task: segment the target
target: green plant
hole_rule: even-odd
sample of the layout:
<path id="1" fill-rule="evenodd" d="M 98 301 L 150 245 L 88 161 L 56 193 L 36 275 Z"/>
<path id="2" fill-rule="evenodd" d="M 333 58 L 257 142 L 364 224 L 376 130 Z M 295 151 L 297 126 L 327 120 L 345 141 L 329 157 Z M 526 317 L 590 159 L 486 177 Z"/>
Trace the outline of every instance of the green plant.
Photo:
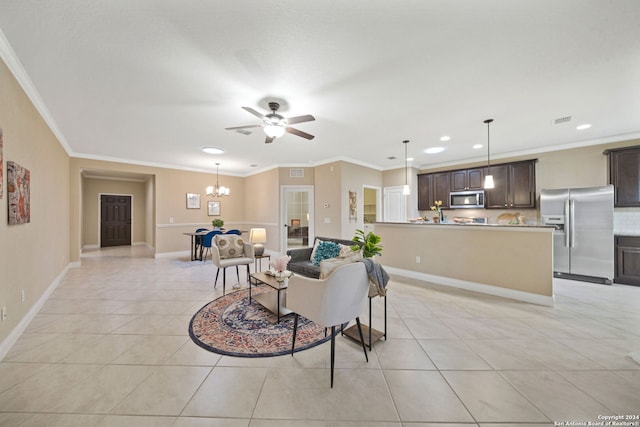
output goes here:
<path id="1" fill-rule="evenodd" d="M 372 232 L 365 233 L 363 230 L 357 229 L 353 238 L 352 241 L 362 244 L 360 245 L 354 245 L 350 248 L 355 251 L 362 249 L 363 257 L 370 258 L 376 255 L 380 255 L 384 246 L 380 245 L 381 240 L 380 236 L 377 235 Z"/>
<path id="2" fill-rule="evenodd" d="M 217 227 L 219 228 L 223 226 L 224 225 L 224 221 L 221 219 L 215 219 L 212 221 L 212 225 L 213 227 Z"/>

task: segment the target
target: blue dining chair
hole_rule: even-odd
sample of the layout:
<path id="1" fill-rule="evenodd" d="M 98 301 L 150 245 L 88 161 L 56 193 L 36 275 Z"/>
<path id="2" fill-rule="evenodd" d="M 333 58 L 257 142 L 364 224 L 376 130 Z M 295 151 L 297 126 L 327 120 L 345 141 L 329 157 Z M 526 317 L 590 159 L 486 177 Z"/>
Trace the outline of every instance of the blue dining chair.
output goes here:
<path id="1" fill-rule="evenodd" d="M 214 231 L 209 231 L 206 235 L 198 237 L 202 237 L 202 241 L 201 250 L 206 250 L 203 257 L 202 255 L 200 259 L 204 262 L 206 258 L 207 254 L 211 252 L 212 245 L 212 241 L 215 235 L 223 233 L 219 230 L 212 230 Z"/>
<path id="2" fill-rule="evenodd" d="M 203 236 L 195 236 L 194 241 L 194 253 L 198 254 L 198 250 L 200 253 L 200 259 L 202 256 L 202 248 Z M 194 231 L 197 233 L 208 231 L 210 231 L 206 228 L 199 228 Z"/>
<path id="3" fill-rule="evenodd" d="M 229 229 L 231 230 L 227 230 L 224 234 L 231 234 L 240 235 L 242 234 L 240 230 L 236 229 Z"/>

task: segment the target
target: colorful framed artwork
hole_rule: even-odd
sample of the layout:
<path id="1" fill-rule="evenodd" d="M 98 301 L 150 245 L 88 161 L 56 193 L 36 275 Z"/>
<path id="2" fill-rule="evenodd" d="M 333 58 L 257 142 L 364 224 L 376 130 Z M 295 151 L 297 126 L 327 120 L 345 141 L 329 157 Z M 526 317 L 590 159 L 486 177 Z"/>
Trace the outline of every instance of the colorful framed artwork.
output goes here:
<path id="1" fill-rule="evenodd" d="M 220 214 L 220 201 L 208 201 L 207 208 L 208 206 L 208 216 L 219 216 Z"/>
<path id="2" fill-rule="evenodd" d="M 8 224 L 13 225 L 22 224 L 30 222 L 30 171 L 14 162 L 8 160 L 7 165 L 7 182 L 8 204 Z"/>
<path id="3" fill-rule="evenodd" d="M 189 209 L 200 209 L 201 205 L 200 200 L 200 194 L 198 193 L 187 193 L 186 196 L 186 208 Z"/>

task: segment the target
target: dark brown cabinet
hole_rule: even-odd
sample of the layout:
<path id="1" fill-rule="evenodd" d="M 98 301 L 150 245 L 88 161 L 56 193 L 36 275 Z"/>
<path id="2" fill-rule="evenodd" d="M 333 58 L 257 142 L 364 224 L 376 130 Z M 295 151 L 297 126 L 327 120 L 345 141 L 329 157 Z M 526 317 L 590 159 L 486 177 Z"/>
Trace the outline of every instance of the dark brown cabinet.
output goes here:
<path id="1" fill-rule="evenodd" d="M 433 200 L 432 179 L 432 174 L 418 174 L 418 210 L 429 210 L 432 205 Z"/>
<path id="2" fill-rule="evenodd" d="M 619 207 L 636 207 L 640 206 L 640 147 L 628 147 L 630 148 L 610 150 L 607 152 L 609 159 L 609 182 L 615 187 L 614 206 Z"/>
<path id="3" fill-rule="evenodd" d="M 482 189 L 484 182 L 484 168 L 475 168 L 473 169 L 458 170 L 450 172 L 451 178 L 451 191 L 461 191 Z"/>
<path id="4" fill-rule="evenodd" d="M 536 208 L 535 165 L 536 159 L 518 162 L 490 166 L 491 173 L 494 177 L 495 189 L 485 190 L 485 208 L 508 209 Z M 447 171 L 418 175 L 418 210 L 429 210 L 436 200 L 442 200 L 442 208 L 449 208 L 449 195 L 451 191 L 459 191 L 483 189 L 485 173 L 487 175 L 487 168 L 482 167 L 470 169 Z"/>
<path id="5" fill-rule="evenodd" d="M 640 286 L 640 236 L 615 236 L 615 271 L 614 282 L 616 283 Z"/>
<path id="6" fill-rule="evenodd" d="M 423 174 L 418 174 L 418 210 L 430 210 L 436 200 L 442 201 L 442 208 L 449 208 L 449 194 L 451 190 L 450 181 L 450 172 L 437 172 L 439 173 Z"/>
<path id="7" fill-rule="evenodd" d="M 489 209 L 493 208 L 498 209 L 534 209 L 536 205 L 535 174 L 535 164 L 536 160 L 529 160 L 527 161 L 491 166 L 490 172 L 494 177 L 495 188 L 490 190 L 485 190 L 485 207 Z"/>
<path id="8" fill-rule="evenodd" d="M 442 172 L 438 173 L 434 173 L 432 177 L 433 183 L 433 201 L 442 201 L 441 208 L 449 208 L 449 195 L 451 191 L 450 178 L 450 172 Z"/>

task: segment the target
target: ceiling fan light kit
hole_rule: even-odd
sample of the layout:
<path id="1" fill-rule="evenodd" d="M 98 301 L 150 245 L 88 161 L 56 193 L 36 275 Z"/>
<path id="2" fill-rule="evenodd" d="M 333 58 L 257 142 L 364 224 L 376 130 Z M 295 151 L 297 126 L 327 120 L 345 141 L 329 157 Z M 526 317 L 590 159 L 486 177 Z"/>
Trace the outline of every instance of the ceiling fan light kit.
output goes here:
<path id="1" fill-rule="evenodd" d="M 282 136 L 286 133 L 290 133 L 312 141 L 314 136 L 290 126 L 292 124 L 314 121 L 316 119 L 311 115 L 306 115 L 286 118 L 276 112 L 280 107 L 279 103 L 275 102 L 269 102 L 269 107 L 272 112 L 268 114 L 264 115 L 257 111 L 249 107 L 241 107 L 246 111 L 261 119 L 264 123 L 257 125 L 249 125 L 224 128 L 227 130 L 236 130 L 250 128 L 261 127 L 265 130 L 266 138 L 265 143 L 271 143 L 274 139 Z"/>

